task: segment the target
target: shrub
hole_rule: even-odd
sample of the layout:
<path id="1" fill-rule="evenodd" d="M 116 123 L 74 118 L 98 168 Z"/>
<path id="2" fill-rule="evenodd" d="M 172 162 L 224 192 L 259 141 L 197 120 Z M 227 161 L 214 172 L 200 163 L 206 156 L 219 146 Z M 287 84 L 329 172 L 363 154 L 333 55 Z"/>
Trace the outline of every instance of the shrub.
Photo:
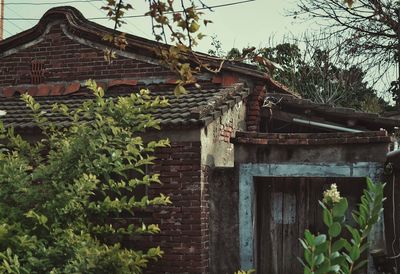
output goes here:
<path id="1" fill-rule="evenodd" d="M 41 139 L 33 142 L 26 141 L 11 128 L 0 127 L 2 144 L 0 158 L 0 273 L 139 273 L 152 260 L 157 260 L 162 254 L 160 248 L 156 247 L 141 251 L 125 248 L 118 242 L 125 237 L 139 234 L 156 233 L 160 230 L 155 224 L 123 225 L 116 221 L 120 216 L 134 215 L 136 210 L 144 209 L 150 206 L 158 206 L 170 203 L 169 198 L 161 194 L 157 197 L 139 197 L 134 193 L 137 187 L 160 183 L 158 174 L 146 175 L 144 167 L 153 163 L 154 158 L 152 154 L 156 148 L 168 145 L 168 140 L 145 142 L 139 135 L 149 128 L 159 128 L 159 122 L 149 113 L 155 109 L 167 105 L 167 101 L 160 98 L 151 98 L 148 90 L 142 90 L 127 97 L 111 98 L 104 97 L 104 91 L 93 82 L 88 80 L 88 88 L 93 92 L 94 98 L 86 101 L 77 109 L 70 109 L 65 105 L 54 105 L 50 113 L 44 112 L 30 95 L 23 95 L 23 99 L 32 111 L 35 122 L 42 132 Z M 70 122 L 70 126 L 62 127 L 46 118 L 54 113 L 63 114 Z M 132 178 L 133 173 L 140 174 Z"/>

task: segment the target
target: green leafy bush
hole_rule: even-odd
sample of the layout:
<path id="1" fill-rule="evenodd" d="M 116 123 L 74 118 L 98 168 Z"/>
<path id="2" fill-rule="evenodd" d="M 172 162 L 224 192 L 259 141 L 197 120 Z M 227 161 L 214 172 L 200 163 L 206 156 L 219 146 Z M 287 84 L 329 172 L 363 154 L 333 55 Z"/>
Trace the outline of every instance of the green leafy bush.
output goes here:
<path id="1" fill-rule="evenodd" d="M 1 124 L 0 181 L 0 273 L 139 273 L 152 260 L 157 260 L 163 253 L 158 246 L 144 251 L 128 249 L 120 245 L 120 241 L 128 236 L 159 232 L 158 226 L 153 224 L 124 224 L 117 221 L 125 216 L 134 216 L 134 211 L 170 203 L 169 198 L 163 195 L 152 197 L 135 195 L 135 189 L 139 186 L 148 186 L 160 183 L 158 174 L 146 175 L 144 167 L 153 163 L 154 158 L 152 154 L 157 147 L 168 146 L 168 140 L 144 142 L 140 136 L 147 128 L 159 128 L 158 121 L 149 113 L 155 109 L 167 105 L 167 101 L 158 97 L 152 99 L 146 89 L 128 96 L 114 99 L 104 97 L 104 91 L 92 81 L 88 81 L 88 88 L 93 91 L 94 99 L 85 101 L 79 108 L 71 110 L 65 105 L 55 105 L 50 113 L 45 113 L 30 95 L 23 95 L 23 99 L 32 111 L 35 120 L 42 132 L 40 140 L 28 142 L 14 132 L 12 128 L 6 129 Z M 66 128 L 50 122 L 46 118 L 53 113 L 61 113 L 69 119 L 70 125 Z M 140 174 L 132 178 L 131 174 Z"/>
<path id="2" fill-rule="evenodd" d="M 306 230 L 304 234 L 305 238 L 300 240 L 304 250 L 304 258 L 300 260 L 303 266 L 305 274 L 342 273 L 349 274 L 361 269 L 366 265 L 367 261 L 362 256 L 368 248 L 367 237 L 373 226 L 378 220 L 383 210 L 383 203 L 384 199 L 383 194 L 384 184 L 380 183 L 374 183 L 369 179 L 367 179 L 367 189 L 364 190 L 358 209 L 352 212 L 352 216 L 356 224 L 354 227 L 344 223 L 346 220 L 345 215 L 348 208 L 348 203 L 346 198 L 342 198 L 337 190 L 336 185 L 332 185 L 330 189 L 324 192 L 324 199 L 320 204 L 323 209 L 323 221 L 327 228 L 328 234 L 313 235 L 310 231 Z M 346 239 L 342 236 L 345 228 L 351 234 L 351 240 Z"/>

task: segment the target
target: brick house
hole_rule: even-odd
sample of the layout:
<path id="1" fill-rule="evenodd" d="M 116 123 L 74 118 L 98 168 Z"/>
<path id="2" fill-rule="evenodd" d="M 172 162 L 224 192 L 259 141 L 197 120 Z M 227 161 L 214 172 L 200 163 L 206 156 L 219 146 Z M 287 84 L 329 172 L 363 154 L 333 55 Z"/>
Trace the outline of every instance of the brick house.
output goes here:
<path id="1" fill-rule="evenodd" d="M 123 51 L 116 51 L 118 58 L 110 65 L 104 59 L 103 50 L 108 46 L 102 39 L 103 35 L 111 30 L 87 20 L 75 8 L 60 7 L 49 10 L 35 27 L 0 42 L 0 108 L 8 113 L 2 119 L 7 126 L 13 126 L 24 136 L 35 138 L 40 134 L 17 95 L 27 92 L 35 97 L 46 112 L 53 103 L 62 102 L 72 107 L 81 104 L 89 95 L 83 84 L 88 78 L 94 79 L 107 90 L 107 96 L 123 95 L 143 87 L 149 88 L 153 94 L 169 98 L 171 106 L 154 114 L 161 120 L 161 132 L 147 132 L 146 138 L 168 137 L 171 141 L 171 147 L 158 150 L 154 171 L 161 174 L 162 187 L 148 189 L 150 195 L 161 191 L 171 197 L 173 205 L 142 215 L 143 220 L 160 224 L 161 234 L 150 236 L 143 244 L 160 245 L 165 252 L 163 259 L 148 270 L 152 273 L 230 273 L 241 268 L 256 268 L 261 273 L 296 273 L 300 270 L 294 259 L 289 263 L 278 258 L 294 258 L 299 253 L 298 238 L 304 228 L 320 229 L 315 216 L 305 216 L 307 211 L 318 214 L 317 208 L 306 208 L 300 202 L 302 197 L 310 202 L 304 203 L 309 207 L 315 200 L 315 193 L 321 193 L 324 186 L 334 181 L 340 184 L 353 181 L 355 188 L 348 190 L 355 200 L 363 177 L 369 176 L 378 179 L 381 175 L 391 140 L 388 135 L 399 125 L 398 120 L 313 103 L 301 99 L 289 90 L 252 66 L 227 62 L 218 74 L 203 72 L 196 76 L 202 89 L 188 86 L 188 95 L 174 97 L 173 92 L 176 76 L 163 66 L 155 51 L 156 42 L 127 34 L 128 47 Z M 381 244 L 385 232 L 381 223 L 374 238 L 377 246 Z M 200 57 L 217 66 L 219 61 L 201 53 Z M 68 123 L 62 116 L 48 116 L 59 124 Z M 271 250 L 271 244 L 276 242 L 278 251 Z M 306 218 L 309 222 L 300 224 Z M 270 234 L 261 231 L 275 231 Z"/>

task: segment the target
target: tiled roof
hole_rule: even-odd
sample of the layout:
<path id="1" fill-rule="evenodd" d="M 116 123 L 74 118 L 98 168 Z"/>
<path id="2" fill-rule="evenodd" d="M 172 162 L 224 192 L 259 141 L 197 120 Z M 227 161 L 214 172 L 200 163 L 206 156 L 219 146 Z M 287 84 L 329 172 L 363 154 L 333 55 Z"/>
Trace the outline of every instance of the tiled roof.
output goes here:
<path id="1" fill-rule="evenodd" d="M 223 114 L 228 109 L 248 95 L 249 90 L 241 84 L 236 84 L 227 88 L 222 88 L 218 85 L 205 83 L 200 90 L 193 87 L 187 87 L 188 94 L 177 97 L 173 94 L 174 85 L 161 85 L 137 86 L 133 89 L 138 90 L 143 87 L 148 88 L 153 96 L 164 96 L 169 99 L 170 106 L 157 110 L 155 113 L 156 118 L 160 119 L 162 128 L 197 127 L 206 125 Z M 32 120 L 32 114 L 23 101 L 18 97 L 7 97 L 5 98 L 0 98 L 0 110 L 6 111 L 6 115 L 1 118 L 6 126 L 13 126 L 18 129 L 23 129 L 36 128 Z M 51 121 L 55 122 L 59 125 L 68 125 L 70 121 L 60 114 L 51 113 L 52 105 L 56 103 L 68 105 L 70 109 L 78 108 L 86 99 L 93 98 L 89 91 L 82 89 L 74 95 L 54 96 L 41 96 L 35 98 L 37 102 L 41 104 L 42 110 L 46 112 L 46 117 Z M 106 91 L 106 96 L 112 97 L 125 96 L 131 93 L 133 87 L 125 86 L 114 86 Z"/>

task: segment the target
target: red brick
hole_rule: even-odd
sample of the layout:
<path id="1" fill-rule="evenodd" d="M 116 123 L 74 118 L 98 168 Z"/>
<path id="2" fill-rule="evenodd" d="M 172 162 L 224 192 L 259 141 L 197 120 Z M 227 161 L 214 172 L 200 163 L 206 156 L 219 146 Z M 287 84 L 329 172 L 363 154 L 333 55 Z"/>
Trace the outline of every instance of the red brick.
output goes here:
<path id="1" fill-rule="evenodd" d="M 38 85 L 36 94 L 34 95 L 37 96 L 45 96 L 49 95 L 50 91 L 50 86 L 46 84 L 42 84 Z"/>
<path id="2" fill-rule="evenodd" d="M 36 95 L 38 91 L 38 87 L 36 86 L 31 86 L 27 88 L 26 92 L 31 95 L 34 96 Z"/>
<path id="3" fill-rule="evenodd" d="M 120 80 L 113 80 L 108 83 L 108 87 L 111 87 L 121 85 L 136 86 L 138 82 L 137 80 L 130 80 L 126 79 L 122 79 Z"/>
<path id="4" fill-rule="evenodd" d="M 239 81 L 238 76 L 236 75 L 228 74 L 224 74 L 222 77 L 222 86 L 227 87 L 231 86 Z"/>
<path id="5" fill-rule="evenodd" d="M 7 97 L 10 97 L 14 95 L 15 91 L 16 90 L 12 87 L 7 87 L 2 89 L 2 94 Z"/>
<path id="6" fill-rule="evenodd" d="M 212 80 L 212 83 L 219 84 L 223 83 L 222 82 L 222 77 L 219 75 L 215 75 Z"/>
<path id="7" fill-rule="evenodd" d="M 65 90 L 63 94 L 70 94 L 76 92 L 80 89 L 80 84 L 79 82 L 76 82 L 72 83 L 66 86 Z"/>

